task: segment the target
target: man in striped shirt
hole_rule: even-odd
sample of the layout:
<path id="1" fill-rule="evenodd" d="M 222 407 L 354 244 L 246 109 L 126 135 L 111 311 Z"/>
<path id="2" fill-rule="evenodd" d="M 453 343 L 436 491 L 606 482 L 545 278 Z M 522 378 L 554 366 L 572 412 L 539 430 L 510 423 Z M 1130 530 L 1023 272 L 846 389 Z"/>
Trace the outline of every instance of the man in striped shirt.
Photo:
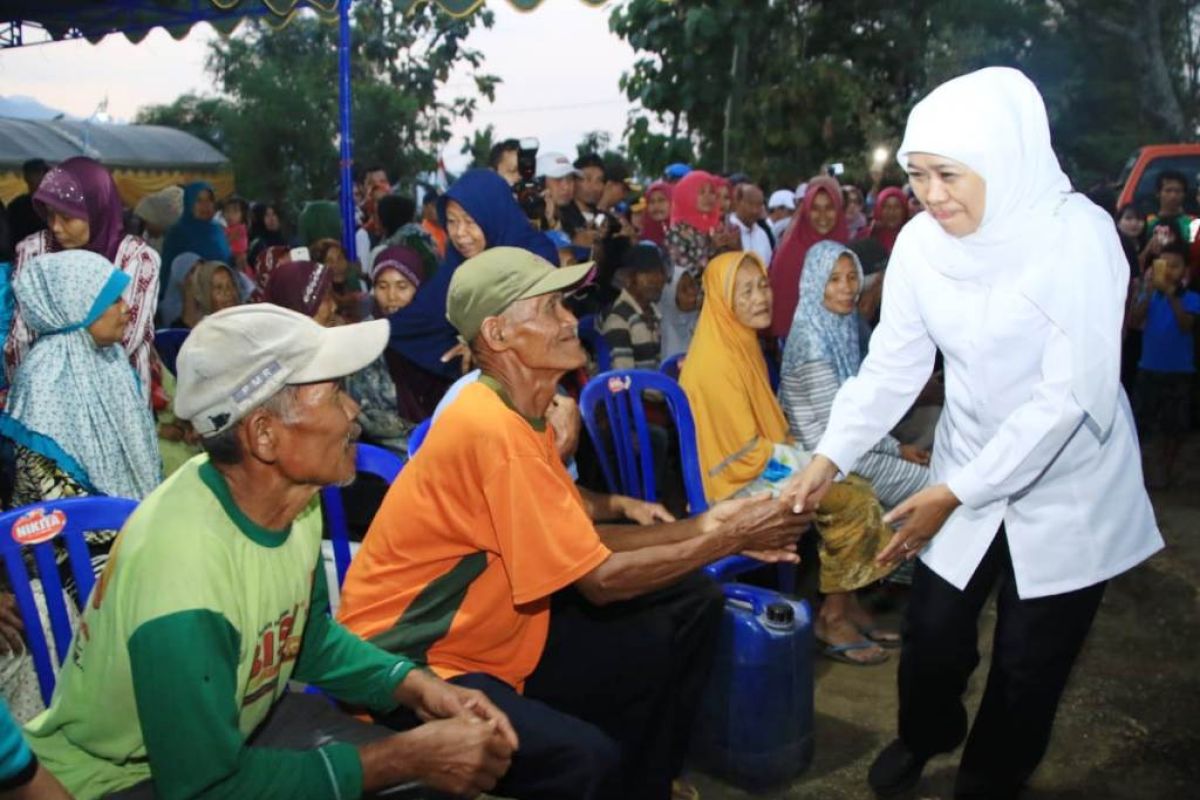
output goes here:
<path id="1" fill-rule="evenodd" d="M 613 370 L 637 369 L 658 370 L 661 351 L 661 318 L 655 304 L 661 299 L 666 278 L 662 257 L 657 245 L 647 243 L 637 245 L 630 249 L 621 270 L 625 275 L 625 287 L 602 322 L 601 330 L 611 349 Z"/>

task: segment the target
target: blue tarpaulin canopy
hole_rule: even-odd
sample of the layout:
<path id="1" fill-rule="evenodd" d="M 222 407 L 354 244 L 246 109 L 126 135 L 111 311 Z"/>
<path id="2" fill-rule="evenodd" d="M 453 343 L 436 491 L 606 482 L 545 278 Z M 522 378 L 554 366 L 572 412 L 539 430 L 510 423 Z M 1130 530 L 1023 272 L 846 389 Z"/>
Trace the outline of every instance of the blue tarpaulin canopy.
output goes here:
<path id="1" fill-rule="evenodd" d="M 26 33 L 41 32 L 41 41 L 82 38 L 95 42 L 110 34 L 120 33 L 137 43 L 153 28 L 162 27 L 177 39 L 182 39 L 197 22 L 208 22 L 222 33 L 230 33 L 246 16 L 259 18 L 274 26 L 286 25 L 296 14 L 307 9 L 330 21 L 339 23 L 339 98 L 341 121 L 341 204 L 348 256 L 354 259 L 354 214 L 351 171 L 352 155 L 352 132 L 350 112 L 350 31 L 349 8 L 353 0 L 5 0 L 0 6 L 0 49 L 38 43 L 26 40 Z M 465 16 L 479 8 L 484 0 L 433 0 L 452 16 Z M 543 0 L 506 0 L 520 10 L 534 10 Z M 407 11 L 417 0 L 395 0 L 393 4 L 399 13 Z M 605 0 L 579 0 L 595 7 Z"/>

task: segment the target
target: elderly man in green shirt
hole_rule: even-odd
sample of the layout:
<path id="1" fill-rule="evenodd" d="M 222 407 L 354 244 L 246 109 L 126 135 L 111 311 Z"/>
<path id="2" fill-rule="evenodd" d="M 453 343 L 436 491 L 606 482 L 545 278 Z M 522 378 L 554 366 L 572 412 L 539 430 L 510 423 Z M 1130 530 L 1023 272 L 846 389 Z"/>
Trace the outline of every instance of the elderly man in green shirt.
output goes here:
<path id="1" fill-rule="evenodd" d="M 320 553 L 321 517 L 317 493 L 324 486 L 354 478 L 357 405 L 342 389 L 340 378 L 366 366 L 382 352 L 389 334 L 386 320 L 325 330 L 307 317 L 266 303 L 219 311 L 197 326 L 180 352 L 176 411 L 200 433 L 206 453 L 191 460 L 142 502 L 126 524 L 83 615 L 50 708 L 26 727 L 32 749 L 77 798 L 353 798 L 411 780 L 460 795 L 488 790 L 507 769 L 518 740 L 508 719 L 480 693 L 444 683 L 408 660 L 364 642 L 331 620 Z M 320 697 L 286 691 L 289 679 L 315 685 L 343 701 L 382 713 L 404 704 L 428 722 L 401 735 L 353 719 Z"/>

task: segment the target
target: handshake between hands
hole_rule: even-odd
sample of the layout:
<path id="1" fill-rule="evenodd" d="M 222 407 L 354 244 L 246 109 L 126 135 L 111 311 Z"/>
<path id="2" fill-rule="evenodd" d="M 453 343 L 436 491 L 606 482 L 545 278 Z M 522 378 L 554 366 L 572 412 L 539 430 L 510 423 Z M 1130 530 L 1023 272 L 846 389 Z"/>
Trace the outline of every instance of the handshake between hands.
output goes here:
<path id="1" fill-rule="evenodd" d="M 945 483 L 927 487 L 909 497 L 883 516 L 885 524 L 901 523 L 889 543 L 876 555 L 876 562 L 897 564 L 902 561 L 914 559 L 937 533 L 950 515 L 961 503 Z M 840 471 L 836 465 L 824 455 L 816 454 L 810 463 L 794 478 L 785 485 L 779 499 L 797 515 L 814 512 Z"/>

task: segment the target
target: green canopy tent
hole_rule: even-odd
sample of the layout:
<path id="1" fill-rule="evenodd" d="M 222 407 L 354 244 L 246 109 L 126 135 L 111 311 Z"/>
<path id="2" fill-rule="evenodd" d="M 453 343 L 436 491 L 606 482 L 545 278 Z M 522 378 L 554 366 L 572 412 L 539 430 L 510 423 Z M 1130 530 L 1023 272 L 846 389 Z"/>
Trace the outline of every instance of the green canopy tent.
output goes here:
<path id="1" fill-rule="evenodd" d="M 284 26 L 297 14 L 308 9 L 339 26 L 339 74 L 341 205 L 347 252 L 350 258 L 356 258 L 353 233 L 355 229 L 351 169 L 353 154 L 350 94 L 350 6 L 353 0 L 6 0 L 0 10 L 0 49 L 82 37 L 94 43 L 113 33 L 123 33 L 130 41 L 139 42 L 152 28 L 161 27 L 180 40 L 199 22 L 208 22 L 224 35 L 232 32 L 245 17 L 259 18 L 274 26 Z M 465 16 L 479 8 L 485 0 L 433 0 L 451 16 Z M 516 8 L 527 11 L 536 8 L 543 0 L 507 0 Z M 418 0 L 398 0 L 393 4 L 401 14 L 406 11 Z M 579 0 L 597 7 L 606 0 Z M 25 41 L 27 34 L 40 34 L 36 40 Z"/>

